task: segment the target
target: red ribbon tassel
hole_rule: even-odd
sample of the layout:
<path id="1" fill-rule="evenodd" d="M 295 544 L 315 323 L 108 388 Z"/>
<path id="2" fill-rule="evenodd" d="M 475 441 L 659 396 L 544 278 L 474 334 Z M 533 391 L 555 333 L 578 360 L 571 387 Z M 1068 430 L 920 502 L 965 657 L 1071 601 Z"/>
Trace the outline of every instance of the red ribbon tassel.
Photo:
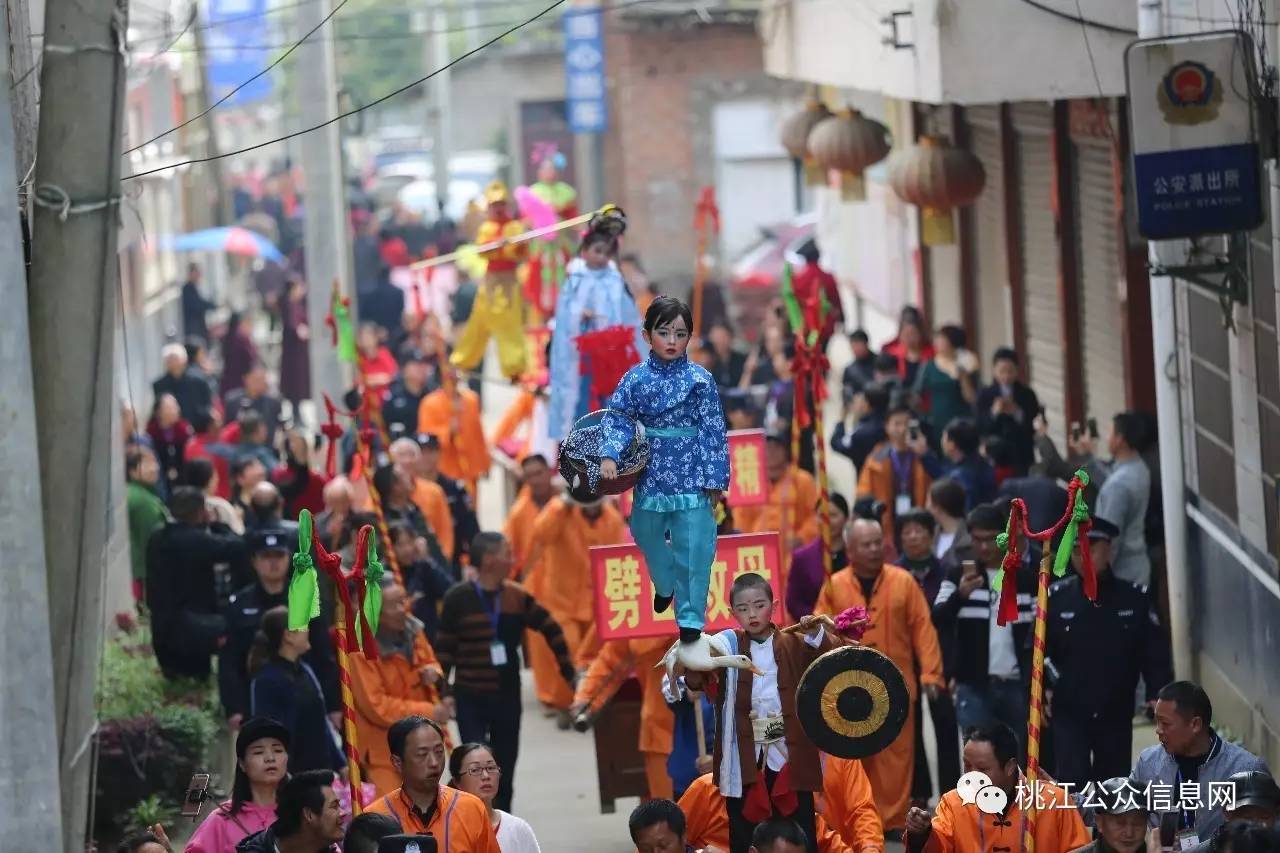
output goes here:
<path id="1" fill-rule="evenodd" d="M 1097 571 L 1094 563 L 1089 545 L 1088 534 L 1093 525 L 1091 519 L 1087 519 L 1079 524 L 1076 545 L 1081 551 L 1081 571 L 1083 588 L 1088 600 L 1097 601 Z"/>
<path id="2" fill-rule="evenodd" d="M 354 584 L 357 600 L 357 608 L 356 621 L 363 644 L 363 652 L 367 659 L 376 660 L 380 655 L 374 631 L 368 621 L 365 611 L 364 605 L 367 594 L 367 565 L 368 541 L 373 529 L 370 525 L 363 525 L 357 533 L 355 559 L 351 578 Z"/>
<path id="3" fill-rule="evenodd" d="M 1025 505 L 1020 498 L 1011 502 L 1007 549 L 1002 563 L 1003 575 L 997 619 L 997 624 L 1002 626 L 1016 621 L 1018 617 L 1017 596 L 1017 571 L 1023 559 L 1021 534 L 1024 528 Z"/>
<path id="4" fill-rule="evenodd" d="M 829 362 L 819 345 L 810 346 L 797 334 L 791 366 L 795 390 L 795 417 L 800 428 L 806 428 L 812 423 L 813 415 L 810 398 L 810 389 L 812 390 L 813 404 L 819 405 L 828 397 L 825 378 L 830 368 Z"/>
<path id="5" fill-rule="evenodd" d="M 355 606 L 352 601 L 350 586 L 341 566 L 341 555 L 328 552 L 317 536 L 314 540 L 317 566 L 333 581 L 335 593 L 343 606 L 345 629 L 344 651 L 349 654 L 359 651 L 359 647 L 356 633 Z"/>

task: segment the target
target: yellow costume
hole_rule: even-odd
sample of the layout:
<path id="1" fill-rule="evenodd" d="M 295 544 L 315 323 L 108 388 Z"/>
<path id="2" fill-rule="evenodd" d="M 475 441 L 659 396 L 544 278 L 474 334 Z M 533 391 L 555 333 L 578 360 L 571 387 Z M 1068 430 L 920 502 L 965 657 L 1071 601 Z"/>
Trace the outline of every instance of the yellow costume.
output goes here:
<path id="1" fill-rule="evenodd" d="M 496 337 L 502 373 L 514 380 L 525 372 L 527 363 L 523 323 L 523 303 L 517 278 L 517 271 L 527 252 L 526 244 L 507 244 L 483 254 L 487 264 L 483 280 L 478 290 L 470 316 L 460 335 L 450 360 L 455 367 L 470 371 L 475 370 L 483 359 L 490 336 Z M 476 236 L 477 245 L 513 238 L 526 231 L 523 224 L 512 216 L 511 203 L 507 188 L 499 181 L 493 181 L 486 190 L 485 197 L 489 205 L 488 218 L 479 226 Z"/>

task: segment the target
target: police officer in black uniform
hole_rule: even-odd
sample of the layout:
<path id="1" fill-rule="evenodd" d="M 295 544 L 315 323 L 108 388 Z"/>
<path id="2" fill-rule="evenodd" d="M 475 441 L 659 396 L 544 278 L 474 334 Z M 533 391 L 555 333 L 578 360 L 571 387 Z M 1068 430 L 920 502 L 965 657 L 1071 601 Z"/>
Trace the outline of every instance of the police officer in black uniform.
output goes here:
<path id="1" fill-rule="evenodd" d="M 433 359 L 414 347 L 405 352 L 400 374 L 389 386 L 387 399 L 383 404 L 382 414 L 392 440 L 402 436 L 413 437 L 417 431 L 419 405 L 424 397 L 440 386 Z"/>
<path id="2" fill-rule="evenodd" d="M 1053 775 L 1060 781 L 1080 785 L 1128 775 L 1131 763 L 1134 698 L 1140 674 L 1145 682 L 1148 701 L 1153 701 L 1160 687 L 1172 680 L 1168 650 L 1147 589 L 1116 578 L 1111 571 L 1111 542 L 1119 533 L 1118 527 L 1105 519 L 1095 517 L 1087 541 L 1098 575 L 1097 601 L 1087 600 L 1079 574 L 1055 583 L 1050 589 L 1045 670 L 1052 688 L 1048 703 L 1056 764 Z M 1080 557 L 1078 550 L 1071 557 L 1078 573 Z"/>
<path id="3" fill-rule="evenodd" d="M 480 531 L 472 496 L 460 482 L 444 475 L 439 469 L 440 447 L 438 437 L 429 433 L 420 433 L 417 438 L 422 451 L 423 477 L 439 484 L 445 493 L 454 529 L 454 554 L 447 555 L 455 566 L 460 565 L 460 560 L 466 553 L 472 540 Z"/>
<path id="4" fill-rule="evenodd" d="M 291 554 L 296 546 L 292 533 L 282 529 L 259 529 L 247 534 L 246 539 L 256 580 L 231 596 L 226 612 L 227 639 L 219 654 L 219 693 L 226 715 L 234 729 L 249 713 L 249 679 L 247 671 L 247 658 L 264 613 L 271 608 L 287 604 L 287 590 L 290 577 Z M 310 622 L 310 651 L 302 658 L 315 672 L 324 692 L 327 710 L 331 713 L 340 712 L 341 704 L 336 657 L 329 634 L 327 621 L 323 615 Z"/>

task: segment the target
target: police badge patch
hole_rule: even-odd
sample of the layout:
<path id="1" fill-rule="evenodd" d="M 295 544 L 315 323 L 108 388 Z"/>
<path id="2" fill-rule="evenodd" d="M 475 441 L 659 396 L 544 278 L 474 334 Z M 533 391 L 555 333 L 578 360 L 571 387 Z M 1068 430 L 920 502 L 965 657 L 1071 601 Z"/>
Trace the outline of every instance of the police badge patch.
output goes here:
<path id="1" fill-rule="evenodd" d="M 1172 66 L 1161 80 L 1157 92 L 1157 101 L 1168 123 L 1180 125 L 1195 125 L 1214 120 L 1218 115 L 1223 99 L 1222 80 L 1203 63 L 1188 60 Z"/>

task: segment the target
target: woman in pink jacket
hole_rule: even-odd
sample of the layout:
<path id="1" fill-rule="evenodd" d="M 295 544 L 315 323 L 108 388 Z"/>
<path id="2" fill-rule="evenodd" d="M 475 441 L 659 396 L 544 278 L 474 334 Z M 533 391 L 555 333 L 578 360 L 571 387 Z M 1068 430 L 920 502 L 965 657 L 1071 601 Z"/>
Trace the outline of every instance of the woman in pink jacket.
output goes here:
<path id="1" fill-rule="evenodd" d="M 265 717 L 257 717 L 243 722 L 236 743 L 237 761 L 231 799 L 213 810 L 192 836 L 185 849 L 185 853 L 234 853 L 239 841 L 270 826 L 276 819 L 276 794 L 278 785 L 285 779 L 288 760 L 289 732 L 282 724 Z"/>

